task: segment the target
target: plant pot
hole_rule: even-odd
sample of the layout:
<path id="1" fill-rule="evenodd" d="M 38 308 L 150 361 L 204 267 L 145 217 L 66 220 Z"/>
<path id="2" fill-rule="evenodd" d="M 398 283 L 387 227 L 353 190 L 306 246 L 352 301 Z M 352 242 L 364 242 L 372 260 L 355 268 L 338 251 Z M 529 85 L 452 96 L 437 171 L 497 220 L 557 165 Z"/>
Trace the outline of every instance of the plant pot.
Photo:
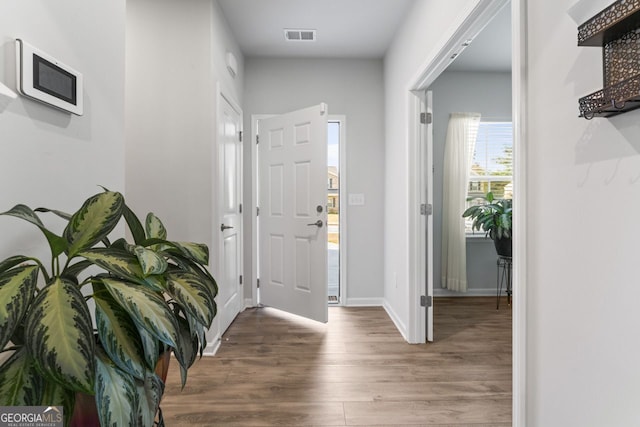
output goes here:
<path id="1" fill-rule="evenodd" d="M 512 238 L 504 238 L 500 239 L 494 239 L 494 245 L 499 256 L 512 257 Z"/>

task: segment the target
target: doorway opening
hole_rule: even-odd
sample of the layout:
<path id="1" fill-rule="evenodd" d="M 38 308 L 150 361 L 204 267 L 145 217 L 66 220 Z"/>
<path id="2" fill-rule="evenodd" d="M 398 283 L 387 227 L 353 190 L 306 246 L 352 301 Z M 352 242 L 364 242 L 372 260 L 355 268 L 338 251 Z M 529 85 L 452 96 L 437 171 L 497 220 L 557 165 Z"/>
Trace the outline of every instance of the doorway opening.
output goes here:
<path id="1" fill-rule="evenodd" d="M 340 165 L 341 121 L 328 121 L 327 162 L 327 218 L 327 240 L 328 261 L 327 265 L 328 271 L 327 277 L 328 281 L 328 304 L 336 304 L 340 303 L 341 290 L 340 269 L 341 265 L 340 260 L 340 237 L 341 219 L 340 210 L 341 200 L 340 196 L 341 182 Z"/>

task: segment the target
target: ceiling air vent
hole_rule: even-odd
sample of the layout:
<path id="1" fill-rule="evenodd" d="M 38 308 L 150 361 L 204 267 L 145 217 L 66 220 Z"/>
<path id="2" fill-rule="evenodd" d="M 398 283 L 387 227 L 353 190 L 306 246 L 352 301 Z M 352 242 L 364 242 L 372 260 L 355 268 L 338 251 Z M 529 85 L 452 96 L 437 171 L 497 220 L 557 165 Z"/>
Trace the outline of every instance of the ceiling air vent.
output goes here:
<path id="1" fill-rule="evenodd" d="M 316 41 L 316 30 L 298 29 L 285 29 L 284 31 L 285 39 L 289 41 Z"/>

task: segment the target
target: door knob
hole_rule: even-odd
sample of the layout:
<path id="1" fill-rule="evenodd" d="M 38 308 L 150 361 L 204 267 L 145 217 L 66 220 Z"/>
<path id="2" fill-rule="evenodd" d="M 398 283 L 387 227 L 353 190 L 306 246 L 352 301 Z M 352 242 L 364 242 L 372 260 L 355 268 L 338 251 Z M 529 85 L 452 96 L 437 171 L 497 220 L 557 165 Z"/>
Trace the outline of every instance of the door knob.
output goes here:
<path id="1" fill-rule="evenodd" d="M 323 224 L 322 220 L 317 220 L 315 223 L 307 224 L 309 226 L 318 226 L 316 227 L 320 228 L 324 225 Z"/>
<path id="2" fill-rule="evenodd" d="M 235 227 L 231 226 L 226 226 L 223 222 L 220 227 L 220 231 L 224 232 L 224 230 L 228 229 L 232 229 Z"/>

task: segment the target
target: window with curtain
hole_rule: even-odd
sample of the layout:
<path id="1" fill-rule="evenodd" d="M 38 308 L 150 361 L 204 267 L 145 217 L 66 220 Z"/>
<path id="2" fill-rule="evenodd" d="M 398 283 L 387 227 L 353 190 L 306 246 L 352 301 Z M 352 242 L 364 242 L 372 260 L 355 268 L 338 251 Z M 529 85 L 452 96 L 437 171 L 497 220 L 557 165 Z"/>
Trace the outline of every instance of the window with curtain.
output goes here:
<path id="1" fill-rule="evenodd" d="M 512 198 L 513 194 L 513 130 L 511 122 L 498 122 L 480 121 L 473 158 L 470 168 L 470 176 L 467 193 L 467 198 L 474 198 L 482 196 L 489 192 L 493 192 L 495 198 Z M 466 218 L 465 227 L 467 233 L 472 233 L 472 220 Z M 467 202 L 468 206 L 484 202 L 480 199 L 474 199 Z"/>

